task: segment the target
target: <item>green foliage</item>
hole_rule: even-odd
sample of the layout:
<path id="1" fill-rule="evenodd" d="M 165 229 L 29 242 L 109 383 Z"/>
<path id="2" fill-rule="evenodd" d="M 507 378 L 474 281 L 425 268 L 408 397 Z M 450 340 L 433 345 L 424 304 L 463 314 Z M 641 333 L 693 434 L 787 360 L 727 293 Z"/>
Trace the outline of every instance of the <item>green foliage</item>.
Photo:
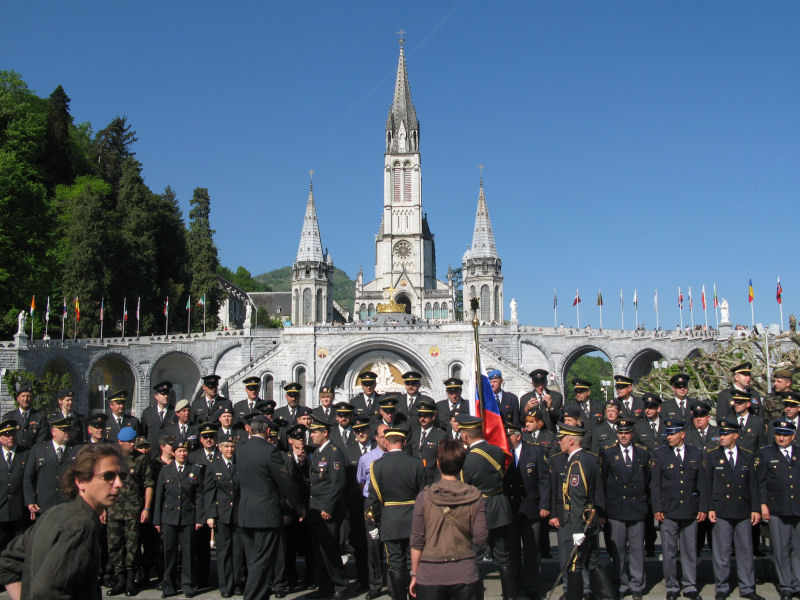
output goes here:
<path id="1" fill-rule="evenodd" d="M 463 277 L 462 266 L 452 270 L 453 281 L 455 285 L 455 299 L 454 308 L 456 322 L 462 320 L 464 307 L 463 288 Z"/>
<path id="2" fill-rule="evenodd" d="M 575 396 L 572 383 L 575 378 L 585 379 L 591 383 L 591 390 L 590 397 L 600 401 L 605 402 L 605 395 L 600 384 L 600 380 L 611 380 L 613 375 L 613 371 L 611 363 L 604 357 L 595 355 L 584 355 L 575 360 L 566 374 L 564 385 L 565 390 L 563 394 L 568 401 L 575 401 Z M 613 388 L 608 391 L 610 399 L 613 395 Z"/>
<path id="3" fill-rule="evenodd" d="M 258 327 L 271 328 L 283 328 L 283 320 L 279 318 L 271 318 L 266 308 L 260 306 L 257 311 L 257 317 L 254 325 Z"/>
<path id="4" fill-rule="evenodd" d="M 220 266 L 218 272 L 221 276 L 229 281 L 242 290 L 248 292 L 264 292 L 271 291 L 269 286 L 253 278 L 249 270 L 242 266 L 238 267 L 235 273 L 226 267 Z"/>
<path id="5" fill-rule="evenodd" d="M 199 298 L 205 294 L 206 300 L 206 328 L 214 330 L 217 324 L 217 315 L 221 294 L 217 277 L 218 270 L 220 266 L 216 247 L 213 241 L 214 230 L 210 227 L 210 199 L 207 188 L 196 188 L 191 201 L 190 224 L 187 240 L 187 253 L 189 273 L 191 277 L 190 292 L 193 297 Z M 202 330 L 202 322 L 197 329 Z"/>
<path id="6" fill-rule="evenodd" d="M 338 268 L 334 268 L 334 283 L 333 298 L 339 305 L 348 310 L 352 310 L 354 305 L 355 291 L 355 281 L 350 279 L 344 271 Z M 268 286 L 271 291 L 291 291 L 292 271 L 292 267 L 288 266 L 253 277 L 255 280 Z"/>
<path id="7" fill-rule="evenodd" d="M 60 374 L 49 372 L 40 377 L 30 372 L 19 370 L 9 370 L 3 377 L 3 382 L 12 397 L 16 398 L 17 390 L 27 385 L 33 389 L 33 408 L 39 410 L 51 407 L 57 399 L 58 391 L 71 385 L 69 373 Z"/>

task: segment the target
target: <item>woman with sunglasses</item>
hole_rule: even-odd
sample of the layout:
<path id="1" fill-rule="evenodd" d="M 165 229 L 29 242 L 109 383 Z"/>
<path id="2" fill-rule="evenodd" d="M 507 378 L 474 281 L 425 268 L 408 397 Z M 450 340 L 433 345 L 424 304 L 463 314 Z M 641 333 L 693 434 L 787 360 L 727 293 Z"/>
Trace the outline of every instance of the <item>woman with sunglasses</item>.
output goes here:
<path id="1" fill-rule="evenodd" d="M 13 540 L 0 557 L 0 583 L 4 584 L 12 600 L 24 599 L 77 597 L 101 598 L 98 576 L 101 559 L 100 541 L 101 529 L 99 517 L 110 506 L 114 504 L 127 474 L 119 448 L 115 445 L 97 444 L 82 447 L 75 460 L 64 473 L 61 489 L 68 501 L 53 507 L 36 520 L 33 527 Z"/>

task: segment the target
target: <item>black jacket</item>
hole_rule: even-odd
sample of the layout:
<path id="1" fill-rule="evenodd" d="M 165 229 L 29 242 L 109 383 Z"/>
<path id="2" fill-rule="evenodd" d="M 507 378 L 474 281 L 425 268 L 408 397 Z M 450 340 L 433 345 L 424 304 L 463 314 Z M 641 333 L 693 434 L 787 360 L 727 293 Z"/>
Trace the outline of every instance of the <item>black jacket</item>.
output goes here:
<path id="1" fill-rule="evenodd" d="M 23 488 L 23 477 L 28 458 L 29 450 L 14 448 L 12 463 L 10 469 L 5 460 L 5 449 L 0 447 L 0 522 L 20 521 L 28 518 L 29 514 L 24 501 Z"/>
<path id="2" fill-rule="evenodd" d="M 226 525 L 236 524 L 240 492 L 239 474 L 235 460 L 231 461 L 229 469 L 226 465 L 225 461 L 221 456 L 217 456 L 213 462 L 206 468 L 205 473 L 204 505 L 207 519 L 212 518 Z"/>
<path id="3" fill-rule="evenodd" d="M 725 449 L 720 446 L 706 453 L 704 466 L 706 475 L 709 497 L 709 510 L 716 511 L 718 518 L 737 520 L 749 519 L 752 513 L 760 513 L 761 509 L 757 475 L 755 468 L 755 457 L 752 452 L 738 447 L 735 466 L 731 466 Z"/>
<path id="4" fill-rule="evenodd" d="M 170 465 L 165 466 L 160 470 L 155 492 L 155 508 L 153 518 L 153 524 L 159 526 L 163 525 L 182 526 L 196 524 L 205 524 L 206 517 L 204 509 L 204 476 L 202 467 L 185 462 L 183 469 L 183 474 L 179 474 L 177 462 L 173 461 Z"/>
<path id="5" fill-rule="evenodd" d="M 645 446 L 636 444 L 630 446 L 631 466 L 626 466 L 621 446 L 617 444 L 611 447 L 603 449 L 600 454 L 606 506 L 606 516 L 611 519 L 622 521 L 644 521 L 648 514 L 648 499 L 650 480 L 650 470 L 651 454 Z"/>

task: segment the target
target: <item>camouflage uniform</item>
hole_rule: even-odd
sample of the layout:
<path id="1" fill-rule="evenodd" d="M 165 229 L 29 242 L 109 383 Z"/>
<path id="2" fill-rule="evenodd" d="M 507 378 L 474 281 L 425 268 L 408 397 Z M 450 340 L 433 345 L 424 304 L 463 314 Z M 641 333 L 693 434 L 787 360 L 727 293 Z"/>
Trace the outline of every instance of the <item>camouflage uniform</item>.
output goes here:
<path id="1" fill-rule="evenodd" d="M 133 572 L 137 565 L 140 545 L 140 516 L 144 508 L 145 488 L 155 486 L 149 456 L 138 452 L 128 458 L 127 469 L 128 473 L 114 505 L 108 508 L 107 531 L 110 561 L 118 578 L 127 571 L 128 577 L 133 577 Z"/>
<path id="2" fill-rule="evenodd" d="M 770 424 L 775 420 L 783 418 L 784 414 L 784 401 L 786 397 L 786 394 L 782 392 L 774 392 L 766 397 L 763 404 L 765 423 Z"/>

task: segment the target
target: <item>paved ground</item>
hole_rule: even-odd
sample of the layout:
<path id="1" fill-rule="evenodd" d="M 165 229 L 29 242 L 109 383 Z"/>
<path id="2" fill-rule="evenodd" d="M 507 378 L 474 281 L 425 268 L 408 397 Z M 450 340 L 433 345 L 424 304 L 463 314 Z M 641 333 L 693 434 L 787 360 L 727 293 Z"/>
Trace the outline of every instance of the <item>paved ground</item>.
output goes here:
<path id="1" fill-rule="evenodd" d="M 757 557 L 756 562 L 757 592 L 768 599 L 777 598 L 778 594 L 774 584 L 775 578 L 770 559 Z M 646 570 L 648 581 L 647 591 L 644 597 L 650 599 L 665 598 L 665 592 L 660 557 L 646 559 Z M 698 566 L 698 585 L 701 596 L 706 600 L 713 600 L 715 592 L 710 552 L 707 548 L 701 556 Z M 541 585 L 541 599 L 555 580 L 559 571 L 557 558 L 542 560 Z M 501 598 L 500 583 L 496 572 L 489 570 L 484 579 L 486 600 Z M 155 587 L 157 582 L 153 581 L 150 588 L 142 590 L 136 597 L 141 600 L 160 599 L 162 594 Z M 208 600 L 221 598 L 217 589 L 199 590 L 195 598 Z M 302 599 L 310 593 L 308 591 L 287 595 L 286 599 Z M 608 565 L 609 558 L 603 549 L 601 553 L 603 563 Z M 364 599 L 364 594 L 351 594 L 353 600 Z M 552 600 L 557 600 L 562 592 L 558 590 L 552 594 Z M 555 534 L 551 534 L 551 547 L 555 548 Z M 738 590 L 734 589 L 730 597 L 734 599 L 738 597 Z M 0 595 L 0 599 L 5 599 L 9 596 L 5 592 Z M 380 600 L 391 600 L 387 593 Z M 122 600 L 126 598 L 125 594 L 115 597 Z M 351 581 L 351 589 L 355 590 L 355 582 Z M 242 596 L 235 596 L 233 600 L 238 600 Z M 487 569 L 492 569 L 488 562 Z M 353 564 L 348 564 L 348 571 Z M 175 598 L 181 599 L 180 595 Z"/>

